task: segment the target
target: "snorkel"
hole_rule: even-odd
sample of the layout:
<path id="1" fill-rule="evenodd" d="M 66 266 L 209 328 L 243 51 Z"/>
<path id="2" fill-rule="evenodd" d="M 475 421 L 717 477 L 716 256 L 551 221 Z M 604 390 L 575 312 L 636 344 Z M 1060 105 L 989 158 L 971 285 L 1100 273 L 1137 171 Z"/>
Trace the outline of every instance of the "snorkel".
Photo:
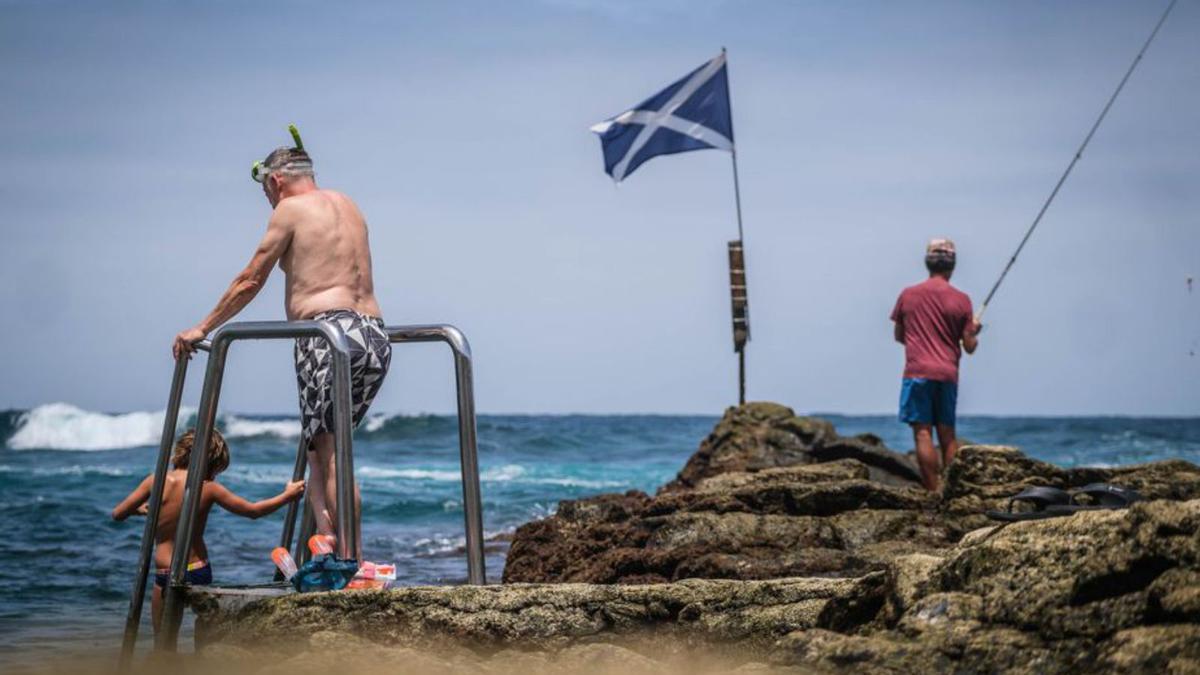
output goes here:
<path id="1" fill-rule="evenodd" d="M 295 149 L 304 150 L 303 143 L 297 128 L 295 124 L 289 124 L 288 129 L 294 141 L 295 145 Z"/>
<path id="2" fill-rule="evenodd" d="M 294 142 L 293 150 L 302 153 L 302 157 L 294 158 L 284 162 L 281 166 L 274 168 L 267 167 L 262 160 L 253 161 L 250 173 L 253 181 L 263 184 L 267 176 L 276 171 L 299 170 L 312 172 L 312 163 L 304 149 L 303 142 L 295 124 L 288 124 L 288 130 Z"/>

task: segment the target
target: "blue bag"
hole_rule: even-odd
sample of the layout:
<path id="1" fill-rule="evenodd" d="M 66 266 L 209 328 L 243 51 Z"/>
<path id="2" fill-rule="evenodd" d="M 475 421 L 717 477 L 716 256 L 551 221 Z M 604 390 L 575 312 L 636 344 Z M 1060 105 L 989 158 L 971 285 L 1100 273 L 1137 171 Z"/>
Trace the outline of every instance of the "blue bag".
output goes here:
<path id="1" fill-rule="evenodd" d="M 296 574 L 292 577 L 291 582 L 300 593 L 319 591 L 339 590 L 345 587 L 358 571 L 358 562 L 353 559 L 342 560 L 337 558 L 331 552 L 311 559 L 302 565 Z"/>

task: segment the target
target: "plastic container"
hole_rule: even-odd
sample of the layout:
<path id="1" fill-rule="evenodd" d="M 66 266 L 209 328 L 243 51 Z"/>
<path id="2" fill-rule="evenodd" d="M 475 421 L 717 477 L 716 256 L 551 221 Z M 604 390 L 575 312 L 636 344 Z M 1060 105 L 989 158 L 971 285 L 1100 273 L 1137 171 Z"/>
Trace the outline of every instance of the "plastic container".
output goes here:
<path id="1" fill-rule="evenodd" d="M 376 564 L 374 569 L 375 573 L 375 578 L 387 581 L 395 581 L 396 577 L 396 568 L 394 564 Z"/>
<path id="2" fill-rule="evenodd" d="M 314 557 L 333 553 L 333 546 L 336 542 L 336 538 L 330 535 L 313 534 L 308 541 L 308 546 L 311 553 Z"/>
<path id="3" fill-rule="evenodd" d="M 282 547 L 277 547 L 272 551 L 271 558 L 282 573 L 285 579 L 289 581 L 295 576 L 298 570 L 296 563 L 286 548 Z"/>

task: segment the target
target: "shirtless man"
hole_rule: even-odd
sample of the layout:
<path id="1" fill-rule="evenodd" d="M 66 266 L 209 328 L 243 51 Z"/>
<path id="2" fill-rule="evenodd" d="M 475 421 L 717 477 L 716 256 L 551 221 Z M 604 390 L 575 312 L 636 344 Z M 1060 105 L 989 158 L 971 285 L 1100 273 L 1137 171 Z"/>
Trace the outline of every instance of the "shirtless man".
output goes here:
<path id="1" fill-rule="evenodd" d="M 366 222 L 352 199 L 338 192 L 320 188 L 315 184 L 312 161 L 293 130 L 297 147 L 278 147 L 252 169 L 252 177 L 259 182 L 273 209 L 265 234 L 248 265 L 234 279 L 213 310 L 195 326 L 177 334 L 172 348 L 176 359 L 191 355 L 195 344 L 246 306 L 259 293 L 277 261 L 286 278 L 285 306 L 288 319 L 336 322 L 345 333 L 350 347 L 353 426 L 361 421 L 379 390 L 390 364 L 391 350 L 373 287 L 371 260 Z M 336 535 L 336 478 L 334 461 L 331 352 L 322 338 L 303 338 L 296 341 L 295 361 L 300 399 L 302 433 L 308 445 L 310 497 L 318 533 Z M 361 509 L 356 508 L 355 532 L 360 531 Z M 355 501 L 362 503 L 356 483 Z M 361 560 L 361 549 L 351 553 Z"/>

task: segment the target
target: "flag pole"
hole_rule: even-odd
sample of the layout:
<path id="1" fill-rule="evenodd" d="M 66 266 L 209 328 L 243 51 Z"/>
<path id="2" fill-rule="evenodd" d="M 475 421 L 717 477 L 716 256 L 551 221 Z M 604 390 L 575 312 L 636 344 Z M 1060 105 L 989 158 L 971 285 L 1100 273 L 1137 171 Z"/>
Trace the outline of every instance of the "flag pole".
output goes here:
<path id="1" fill-rule="evenodd" d="M 736 143 L 731 146 L 731 155 L 736 209 L 738 229 L 738 240 L 743 241 L 743 229 L 742 214 L 740 198 L 740 188 L 738 174 Z M 730 124 L 732 129 L 732 94 L 730 90 L 728 95 L 730 111 Z M 723 45 L 721 54 L 726 55 L 726 49 Z M 728 64 L 726 60 L 726 68 L 728 74 Z"/>
<path id="2" fill-rule="evenodd" d="M 738 237 L 739 241 L 743 240 L 743 232 L 742 215 L 740 199 L 740 189 L 738 175 L 738 170 L 736 146 L 734 146 L 731 151 L 736 208 L 738 228 Z"/>
<path id="3" fill-rule="evenodd" d="M 744 405 L 746 401 L 745 344 L 749 338 L 748 301 L 746 290 L 746 276 L 745 272 L 743 230 L 737 160 L 736 145 L 731 152 L 738 231 L 738 247 L 741 254 L 739 261 L 741 269 L 736 270 L 731 268 L 731 275 L 734 283 L 740 280 L 740 290 L 735 286 L 731 289 L 734 297 L 735 347 L 738 357 L 738 405 Z M 738 311 L 737 307 L 739 294 L 741 301 L 741 320 L 744 331 L 744 336 L 739 342 L 737 335 Z"/>
<path id="4" fill-rule="evenodd" d="M 748 296 L 747 298 L 743 232 L 743 226 L 736 146 L 736 142 L 731 145 L 731 157 L 738 231 L 738 238 L 736 242 L 729 242 L 729 251 L 732 309 L 735 352 L 738 356 L 738 405 L 745 405 L 746 397 L 745 345 L 749 338 Z M 728 97 L 730 112 L 730 127 L 732 131 L 732 94 L 729 90 Z M 726 48 L 722 46 L 722 56 L 727 56 Z M 725 66 L 728 74 L 728 64 L 727 59 Z"/>

